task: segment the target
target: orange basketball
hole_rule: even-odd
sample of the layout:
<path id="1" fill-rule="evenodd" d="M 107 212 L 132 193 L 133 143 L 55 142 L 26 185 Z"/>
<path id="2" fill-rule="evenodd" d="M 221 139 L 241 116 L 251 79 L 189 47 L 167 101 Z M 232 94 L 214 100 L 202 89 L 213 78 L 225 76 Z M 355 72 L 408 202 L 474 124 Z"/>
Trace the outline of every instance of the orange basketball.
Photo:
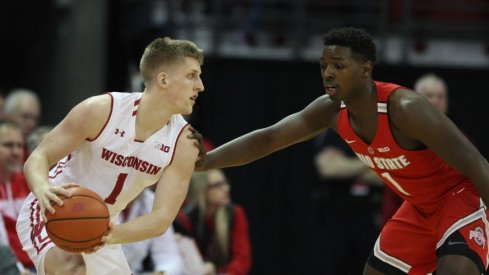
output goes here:
<path id="1" fill-rule="evenodd" d="M 56 213 L 52 214 L 46 211 L 47 224 L 46 222 L 46 228 L 48 235 L 55 244 L 60 248 L 66 251 L 74 253 L 80 253 L 90 249 L 97 245 L 108 229 L 110 218 L 108 209 L 102 198 L 90 189 L 82 187 L 70 187 L 69 189 L 72 193 L 72 197 L 67 198 L 61 195 L 58 196 L 63 199 L 64 206 L 53 204 Z"/>

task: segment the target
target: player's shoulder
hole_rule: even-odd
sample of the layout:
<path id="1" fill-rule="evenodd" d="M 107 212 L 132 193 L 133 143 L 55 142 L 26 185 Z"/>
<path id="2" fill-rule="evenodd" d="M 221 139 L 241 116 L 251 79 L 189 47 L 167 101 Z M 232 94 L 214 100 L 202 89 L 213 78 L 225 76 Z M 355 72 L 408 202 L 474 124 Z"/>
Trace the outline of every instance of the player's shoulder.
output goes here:
<path id="1" fill-rule="evenodd" d="M 175 146 L 174 158 L 171 163 L 180 163 L 176 166 L 178 166 L 182 164 L 186 165 L 190 163 L 193 165 L 194 162 L 189 162 L 190 159 L 196 160 L 199 152 L 198 146 L 196 145 L 197 141 L 188 137 L 191 133 L 190 129 L 190 125 L 186 125 L 179 134 Z M 171 165 L 174 166 L 176 165 Z"/>
<path id="2" fill-rule="evenodd" d="M 344 106 L 341 101 L 337 100 L 333 100 L 329 95 L 322 95 L 316 99 L 304 110 L 305 114 L 309 121 L 317 121 L 318 125 L 322 125 L 322 127 L 335 127 L 336 123 L 337 117 L 341 109 L 341 106 Z"/>
<path id="3" fill-rule="evenodd" d="M 431 104 L 421 95 L 413 91 L 406 88 L 399 88 L 393 92 L 389 98 L 388 103 L 388 114 L 390 119 L 397 127 L 401 127 L 403 125 L 413 125 L 425 119 L 428 114 L 432 112 L 433 108 Z"/>
<path id="4" fill-rule="evenodd" d="M 192 139 L 187 137 L 193 133 L 190 130 L 190 125 L 188 124 L 184 126 L 183 127 L 180 132 L 176 142 L 177 148 L 179 147 L 185 149 L 185 150 L 189 150 L 189 149 L 193 151 L 193 149 L 197 149 L 197 147 L 193 144 L 196 142 L 195 139 Z"/>
<path id="5" fill-rule="evenodd" d="M 404 115 L 418 110 L 424 106 L 427 100 L 421 95 L 407 88 L 401 87 L 392 92 L 388 99 L 388 103 L 389 113 L 392 115 L 400 114 L 398 115 Z"/>
<path id="6" fill-rule="evenodd" d="M 99 134 L 104 125 L 106 124 L 110 116 L 113 104 L 113 100 L 111 96 L 107 94 L 103 94 L 101 95 L 93 96 L 86 99 L 81 102 L 70 111 L 69 117 L 67 121 L 72 123 L 76 123 L 81 129 L 83 128 L 89 139 L 91 139 Z"/>
<path id="7" fill-rule="evenodd" d="M 80 103 L 80 106 L 84 107 L 93 112 L 94 111 L 98 111 L 109 108 L 112 106 L 113 102 L 113 98 L 112 94 L 108 93 L 103 94 L 90 97 L 86 99 Z"/>
<path id="8" fill-rule="evenodd" d="M 330 96 L 326 94 L 327 95 L 321 95 L 312 102 L 323 106 L 327 106 L 332 108 L 339 109 L 341 105 L 341 101 L 335 100 L 333 100 Z"/>
<path id="9" fill-rule="evenodd" d="M 308 105 L 303 111 L 315 117 L 322 117 L 324 118 L 336 113 L 340 110 L 341 105 L 341 101 L 334 100 L 328 95 L 322 95 L 317 98 Z"/>

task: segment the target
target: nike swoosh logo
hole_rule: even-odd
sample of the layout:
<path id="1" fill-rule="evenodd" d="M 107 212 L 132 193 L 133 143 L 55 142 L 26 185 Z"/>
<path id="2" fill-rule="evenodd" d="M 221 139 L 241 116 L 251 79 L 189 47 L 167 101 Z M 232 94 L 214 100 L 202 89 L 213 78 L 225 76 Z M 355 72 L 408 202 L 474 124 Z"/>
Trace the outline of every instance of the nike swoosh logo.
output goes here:
<path id="1" fill-rule="evenodd" d="M 356 142 L 356 140 L 349 140 L 345 139 L 345 141 L 349 144 Z"/>

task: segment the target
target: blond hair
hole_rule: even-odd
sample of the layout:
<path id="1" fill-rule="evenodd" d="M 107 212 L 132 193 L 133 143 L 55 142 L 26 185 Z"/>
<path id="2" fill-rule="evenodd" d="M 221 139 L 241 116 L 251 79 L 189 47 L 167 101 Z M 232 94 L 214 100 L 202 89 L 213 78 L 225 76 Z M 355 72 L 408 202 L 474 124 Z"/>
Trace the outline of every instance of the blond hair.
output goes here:
<path id="1" fill-rule="evenodd" d="M 186 57 L 195 58 L 202 66 L 203 62 L 203 50 L 197 47 L 193 42 L 185 40 L 174 40 L 168 37 L 163 38 L 159 38 L 152 41 L 146 48 L 141 58 L 139 68 L 145 83 L 149 82 L 152 78 L 155 72 L 163 65 L 171 65 L 183 60 Z"/>
<path id="2" fill-rule="evenodd" d="M 198 208 L 199 212 L 198 223 L 196 228 L 199 235 L 203 233 L 206 217 L 205 218 L 207 207 L 207 190 L 209 186 L 208 171 L 204 172 L 195 172 L 191 178 L 189 192 L 189 199 L 191 204 Z M 227 212 L 227 205 L 225 205 L 220 207 L 216 212 L 215 219 L 215 237 L 216 244 L 219 250 L 219 256 L 226 260 L 229 256 L 229 241 L 230 235 L 229 231 L 231 219 Z"/>

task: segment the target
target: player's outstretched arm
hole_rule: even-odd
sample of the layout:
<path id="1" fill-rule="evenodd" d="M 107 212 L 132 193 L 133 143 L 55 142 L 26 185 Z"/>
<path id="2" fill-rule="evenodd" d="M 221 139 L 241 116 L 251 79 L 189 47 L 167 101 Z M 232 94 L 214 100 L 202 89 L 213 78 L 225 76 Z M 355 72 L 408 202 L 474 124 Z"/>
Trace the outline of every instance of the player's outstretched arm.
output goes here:
<path id="1" fill-rule="evenodd" d="M 171 165 L 165 168 L 156 188 L 152 211 L 126 223 L 119 225 L 114 225 L 109 238 L 107 244 L 134 242 L 159 236 L 163 234 L 169 227 L 175 218 L 186 196 L 190 179 L 194 169 L 194 164 L 199 152 L 198 148 L 194 144 L 195 140 L 187 138 L 191 131 L 187 127 L 181 135 L 178 141 L 174 158 Z"/>
<path id="2" fill-rule="evenodd" d="M 59 160 L 75 150 L 80 143 L 87 139 L 96 137 L 104 126 L 110 113 L 111 99 L 109 95 L 100 95 L 88 99 L 80 103 L 72 109 L 66 117 L 54 128 L 31 154 L 24 166 L 24 171 L 30 188 L 39 201 L 43 216 L 45 208 L 53 214 L 54 210 L 48 201 L 53 201 L 59 205 L 62 205 L 62 201 L 55 194 L 61 194 L 67 196 L 72 196 L 65 188 L 74 185 L 51 186 L 48 182 L 48 169 Z"/>
<path id="3" fill-rule="evenodd" d="M 402 131 L 405 135 L 422 143 L 430 149 L 446 162 L 469 178 L 470 178 L 479 192 L 485 204 L 489 205 L 489 165 L 487 161 L 480 153 L 477 149 L 454 124 L 454 123 L 443 114 L 434 109 L 430 103 L 421 96 L 415 93 L 400 90 L 394 93 L 391 97 L 395 97 L 389 101 L 393 103 L 389 110 L 394 125 Z"/>
<path id="4" fill-rule="evenodd" d="M 326 129 L 334 126 L 334 118 L 339 108 L 339 102 L 333 102 L 328 96 L 321 96 L 301 111 L 288 116 L 271 126 L 262 129 L 256 130 L 237 138 L 215 149 L 208 153 L 205 165 L 201 170 L 205 170 L 243 165 L 264 157 L 274 152 L 300 142 L 305 141 L 317 135 Z"/>

